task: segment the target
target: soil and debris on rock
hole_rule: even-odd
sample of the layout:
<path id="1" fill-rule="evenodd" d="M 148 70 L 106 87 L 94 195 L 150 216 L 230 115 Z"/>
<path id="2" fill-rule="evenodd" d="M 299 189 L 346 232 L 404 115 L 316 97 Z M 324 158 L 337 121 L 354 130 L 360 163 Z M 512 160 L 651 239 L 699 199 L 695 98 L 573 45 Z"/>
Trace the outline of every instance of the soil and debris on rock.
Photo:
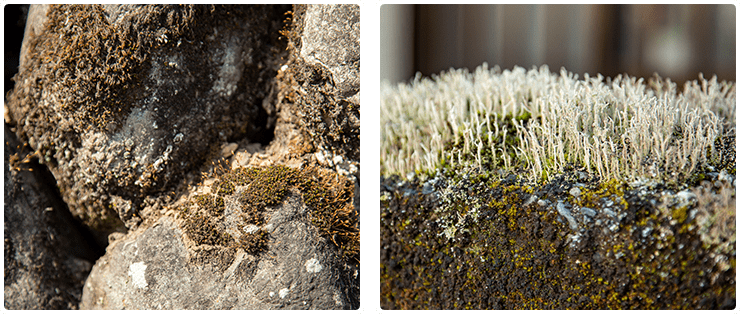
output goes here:
<path id="1" fill-rule="evenodd" d="M 736 268 L 735 217 L 735 177 L 725 172 L 708 174 L 698 187 L 677 191 L 664 186 L 632 187 L 615 182 L 601 182 L 576 169 L 551 179 L 543 186 L 533 186 L 517 180 L 490 180 L 485 177 L 450 178 L 441 175 L 426 181 L 405 181 L 396 176 L 381 179 L 381 306 L 385 309 L 730 309 L 735 307 Z"/>

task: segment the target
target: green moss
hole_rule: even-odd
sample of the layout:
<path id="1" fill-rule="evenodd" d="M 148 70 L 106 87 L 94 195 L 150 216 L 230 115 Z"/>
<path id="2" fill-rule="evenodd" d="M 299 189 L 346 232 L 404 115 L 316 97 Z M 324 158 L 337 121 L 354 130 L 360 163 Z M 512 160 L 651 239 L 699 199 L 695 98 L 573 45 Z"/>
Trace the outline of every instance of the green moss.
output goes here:
<path id="1" fill-rule="evenodd" d="M 677 208 L 672 211 L 672 218 L 678 222 L 679 224 L 683 224 L 685 221 L 687 217 L 688 206 L 684 206 Z"/>
<path id="2" fill-rule="evenodd" d="M 203 209 L 208 213 L 215 215 L 222 215 L 225 208 L 224 200 L 222 196 L 217 196 L 211 195 L 205 194 L 207 195 L 199 195 L 195 196 L 195 202 L 199 207 Z"/>
<path id="3" fill-rule="evenodd" d="M 248 171 L 247 175 L 250 177 L 250 183 L 246 190 L 242 193 L 240 200 L 249 206 L 261 208 L 265 206 L 274 206 L 280 204 L 285 197 L 288 187 L 295 186 L 298 182 L 298 173 L 297 171 L 282 165 L 278 165 L 256 170 Z"/>
<path id="4" fill-rule="evenodd" d="M 234 192 L 234 184 L 231 182 L 227 180 L 219 180 L 215 182 L 214 182 L 211 189 L 211 193 L 213 194 L 222 195 L 220 196 L 231 194 Z"/>
<path id="5" fill-rule="evenodd" d="M 612 179 L 608 181 L 600 183 L 596 189 L 581 188 L 581 195 L 577 198 L 570 195 L 568 199 L 569 201 L 582 207 L 599 208 L 602 206 L 602 202 L 609 199 L 626 209 L 628 204 L 624 198 L 624 189 L 625 185 L 616 179 Z"/>

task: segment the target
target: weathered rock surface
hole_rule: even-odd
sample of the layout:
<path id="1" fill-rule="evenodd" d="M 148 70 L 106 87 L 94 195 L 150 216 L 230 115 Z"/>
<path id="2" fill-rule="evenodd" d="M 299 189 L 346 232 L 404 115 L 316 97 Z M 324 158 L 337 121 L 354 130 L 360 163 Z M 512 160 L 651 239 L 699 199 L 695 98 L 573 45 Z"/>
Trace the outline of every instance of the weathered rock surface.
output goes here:
<path id="1" fill-rule="evenodd" d="M 455 181 L 441 176 L 426 182 L 400 180 L 398 176 L 381 179 L 381 275 L 381 308 L 388 310 L 411 309 L 680 309 L 732 309 L 736 307 L 735 177 L 724 173 L 685 191 L 673 191 L 665 187 L 631 187 L 615 182 L 599 183 L 578 170 L 553 177 L 547 184 L 536 186 L 526 185 L 512 177 L 501 181 L 485 179 Z M 443 220 L 445 210 L 454 210 L 456 215 Z M 475 213 L 474 217 L 459 218 L 466 213 Z"/>
<path id="2" fill-rule="evenodd" d="M 16 88 L 9 96 L 7 122 L 56 178 L 60 192 L 73 214 L 94 231 L 96 241 L 109 247 L 92 269 L 83 290 L 81 309 L 356 309 L 359 305 L 359 6 L 296 6 L 292 28 L 284 24 L 289 6 L 134 5 L 32 6 L 30 11 Z M 303 52 L 286 44 L 319 40 Z M 285 80 L 299 74 L 301 81 Z M 320 39 L 334 48 L 322 47 Z M 277 38 L 283 33 L 288 43 Z"/>
<path id="3" fill-rule="evenodd" d="M 278 39 L 284 13 L 290 7 L 280 6 L 132 5 L 54 5 L 31 6 L 16 88 L 8 98 L 10 122 L 17 125 L 18 135 L 37 151 L 56 177 L 64 199 L 74 214 L 100 233 L 100 238 L 120 228 L 122 220 L 128 228 L 140 223 L 139 211 L 146 196 L 162 194 L 202 163 L 217 143 L 235 137 L 247 137 L 257 141 L 266 131 L 262 100 L 267 94 L 269 78 L 274 76 L 283 46 Z"/>
<path id="4" fill-rule="evenodd" d="M 290 60 L 277 75 L 279 89 L 277 107 L 288 107 L 296 122 L 309 137 L 316 150 L 327 155 L 342 155 L 346 161 L 359 161 L 360 127 L 360 77 L 359 73 L 360 61 L 360 20 L 360 10 L 358 5 L 309 5 L 295 7 L 293 21 L 293 27 L 289 37 Z M 277 128 L 275 136 L 279 136 Z"/>
<path id="5" fill-rule="evenodd" d="M 81 309 L 350 309 L 359 306 L 358 295 L 354 295 L 346 289 L 351 278 L 339 271 L 336 264 L 337 257 L 327 240 L 320 238 L 317 229 L 307 219 L 307 209 L 298 196 L 294 195 L 286 200 L 283 204 L 268 211 L 270 218 L 263 228 L 271 234 L 267 251 L 262 254 L 250 254 L 241 249 L 233 249 L 207 245 L 198 246 L 196 254 L 189 250 L 180 221 L 169 217 L 163 217 L 150 227 L 141 229 L 111 243 L 105 256 L 97 262 L 85 286 Z"/>
<path id="6" fill-rule="evenodd" d="M 5 133 L 4 192 L 5 201 L 4 212 L 4 305 L 6 309 L 16 310 L 27 309 L 72 309 L 77 307 L 82 295 L 81 288 L 95 258 L 99 256 L 94 247 L 77 229 L 74 221 L 58 195 L 53 192 L 56 188 L 44 175 L 50 176 L 47 170 L 30 159 L 29 163 L 21 163 L 26 156 L 21 145 L 6 125 Z"/>

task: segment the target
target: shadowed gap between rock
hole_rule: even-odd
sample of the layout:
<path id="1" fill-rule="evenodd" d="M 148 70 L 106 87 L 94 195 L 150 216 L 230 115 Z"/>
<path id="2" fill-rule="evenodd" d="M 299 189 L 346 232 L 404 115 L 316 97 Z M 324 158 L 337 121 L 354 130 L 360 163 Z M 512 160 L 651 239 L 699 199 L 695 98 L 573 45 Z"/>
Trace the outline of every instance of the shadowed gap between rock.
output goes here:
<path id="1" fill-rule="evenodd" d="M 38 157 L 33 157 L 25 164 L 34 174 L 36 178 L 46 189 L 47 195 L 51 200 L 54 211 L 61 216 L 62 219 L 70 224 L 70 227 L 80 233 L 85 243 L 81 243 L 73 253 L 77 257 L 90 261 L 93 265 L 105 253 L 105 249 L 95 242 L 93 234 L 88 228 L 72 215 L 66 203 L 62 197 L 55 178 L 46 165 L 39 163 Z M 6 138 L 11 138 L 10 142 L 21 143 L 16 137 L 14 132 L 11 132 L 7 124 L 5 124 L 5 134 Z M 84 249 L 86 246 L 89 250 Z"/>
<path id="2" fill-rule="evenodd" d="M 274 135 L 275 125 L 269 125 L 268 121 L 270 117 L 266 110 L 261 106 L 259 106 L 259 110 L 257 116 L 256 122 L 260 128 L 265 130 L 249 138 L 250 142 L 255 142 L 259 143 L 263 146 L 268 146 L 273 139 Z M 236 140 L 240 140 L 240 138 Z"/>
<path id="3" fill-rule="evenodd" d="M 24 32 L 29 5 L 9 4 L 4 7 L 5 27 L 4 35 L 5 37 L 5 67 L 4 80 L 5 80 L 4 95 L 14 88 L 15 82 L 11 79 L 18 71 L 21 47 L 24 35 Z"/>

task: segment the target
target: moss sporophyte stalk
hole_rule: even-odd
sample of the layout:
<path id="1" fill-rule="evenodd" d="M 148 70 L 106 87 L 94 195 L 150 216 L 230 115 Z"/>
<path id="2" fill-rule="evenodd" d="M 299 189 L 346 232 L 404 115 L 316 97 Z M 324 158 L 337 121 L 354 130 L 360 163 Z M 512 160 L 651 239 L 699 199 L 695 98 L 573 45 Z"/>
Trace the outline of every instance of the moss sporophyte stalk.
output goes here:
<path id="1" fill-rule="evenodd" d="M 266 167 L 250 168 L 237 168 L 232 170 L 220 169 L 208 193 L 195 196 L 190 202 L 180 208 L 185 220 L 185 230 L 188 237 L 198 245 L 206 244 L 228 247 L 239 247 L 250 253 L 257 254 L 265 249 L 269 240 L 269 233 L 263 228 L 269 217 L 265 216 L 268 207 L 279 206 L 289 193 L 297 192 L 308 208 L 311 221 L 328 241 L 334 244 L 344 257 L 359 259 L 359 229 L 358 216 L 352 205 L 354 186 L 350 181 L 327 170 L 315 167 L 295 169 L 280 165 Z M 240 233 L 237 240 L 219 225 L 224 221 L 225 202 L 230 202 L 240 209 L 237 214 L 240 218 Z"/>
<path id="2" fill-rule="evenodd" d="M 611 78 L 585 76 L 583 80 L 565 70 L 553 75 L 546 66 L 538 69 L 489 70 L 485 64 L 472 73 L 459 69 L 395 86 L 383 85 L 381 93 L 381 304 L 384 309 L 616 309 L 734 308 L 735 296 L 735 83 L 701 79 L 686 84 L 681 92 L 672 81 L 655 77 L 647 81 L 626 76 Z"/>

